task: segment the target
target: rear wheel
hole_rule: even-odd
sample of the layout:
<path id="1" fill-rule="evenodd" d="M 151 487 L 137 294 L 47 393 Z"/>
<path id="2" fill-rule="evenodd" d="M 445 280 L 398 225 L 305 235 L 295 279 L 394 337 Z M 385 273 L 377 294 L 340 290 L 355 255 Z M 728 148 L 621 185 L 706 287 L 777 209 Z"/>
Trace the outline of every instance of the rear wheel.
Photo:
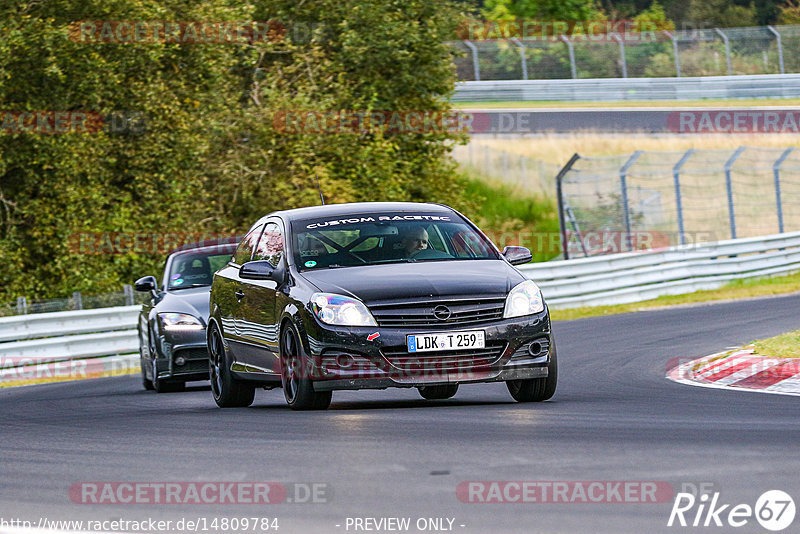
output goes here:
<path id="1" fill-rule="evenodd" d="M 300 342 L 299 337 L 293 325 L 289 325 L 284 330 L 281 340 L 281 366 L 282 384 L 287 404 L 294 410 L 324 410 L 329 407 L 332 397 L 332 391 L 318 392 L 314 390 L 306 355 Z"/>
<path id="2" fill-rule="evenodd" d="M 448 399 L 452 397 L 457 393 L 459 385 L 457 384 L 444 384 L 446 385 L 426 386 L 422 386 L 418 387 L 418 391 L 423 398 L 430 400 L 437 400 Z"/>
<path id="3" fill-rule="evenodd" d="M 209 328 L 208 342 L 209 362 L 209 376 L 213 396 L 217 405 L 222 408 L 235 407 L 247 407 L 253 403 L 255 394 L 255 387 L 234 378 L 230 370 L 230 365 L 222 343 L 222 338 L 217 326 L 212 324 Z"/>
<path id="4" fill-rule="evenodd" d="M 511 395 L 517 402 L 538 402 L 550 399 L 555 394 L 557 383 L 557 355 L 555 345 L 555 341 L 551 339 L 551 349 L 550 361 L 547 366 L 548 372 L 548 377 L 519 380 L 508 380 L 506 384 Z"/>

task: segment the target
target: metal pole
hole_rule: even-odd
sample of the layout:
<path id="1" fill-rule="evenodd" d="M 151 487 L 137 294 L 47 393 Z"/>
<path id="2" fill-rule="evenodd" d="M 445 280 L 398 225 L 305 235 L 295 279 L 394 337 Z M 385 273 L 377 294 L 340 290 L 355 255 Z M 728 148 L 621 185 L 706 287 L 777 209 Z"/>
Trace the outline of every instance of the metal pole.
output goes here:
<path id="1" fill-rule="evenodd" d="M 470 49 L 472 53 L 474 74 L 475 81 L 480 81 L 480 69 L 478 59 L 478 51 L 476 46 L 468 40 L 461 41 Z"/>
<path id="2" fill-rule="evenodd" d="M 691 148 L 690 147 L 676 164 L 673 169 L 674 186 L 675 190 L 677 214 L 679 231 L 679 238 L 681 246 L 686 244 L 682 205 L 682 201 L 680 185 L 680 172 L 683 166 L 696 149 Z"/>
<path id="3" fill-rule="evenodd" d="M 773 166 L 775 192 L 776 196 L 776 203 L 779 229 L 779 233 L 784 233 L 784 226 L 782 205 L 780 181 L 780 167 L 795 148 L 796 147 L 787 148 L 778 159 Z"/>
<path id="4" fill-rule="evenodd" d="M 746 148 L 745 146 L 741 146 L 736 149 L 733 155 L 729 158 L 724 167 L 726 182 L 729 212 L 729 219 L 732 240 L 737 238 L 736 229 L 734 205 L 731 175 L 731 167 L 741 154 Z"/>
<path id="5" fill-rule="evenodd" d="M 780 33 L 772 26 L 768 24 L 767 28 L 775 35 L 777 43 L 777 47 L 779 64 L 780 74 L 785 74 L 783 53 L 782 46 L 782 41 Z"/>
<path id="6" fill-rule="evenodd" d="M 518 38 L 513 38 L 510 40 L 518 46 L 521 59 L 522 74 L 523 80 L 528 80 L 528 74 L 526 57 L 525 48 Z"/>
<path id="7" fill-rule="evenodd" d="M 724 42 L 726 56 L 727 72 L 728 75 L 732 75 L 732 67 L 730 50 L 729 39 L 719 28 L 715 28 L 715 30 L 722 38 Z"/>
<path id="8" fill-rule="evenodd" d="M 129 284 L 124 284 L 123 288 L 123 292 L 125 297 L 125 302 L 128 307 L 134 305 L 134 296 L 133 287 Z"/>
<path id="9" fill-rule="evenodd" d="M 625 54 L 625 48 L 624 43 L 619 34 L 613 32 L 612 36 L 618 43 L 620 47 L 620 55 L 622 71 L 623 78 L 627 78 L 627 66 Z"/>
<path id="10" fill-rule="evenodd" d="M 27 314 L 28 310 L 27 302 L 26 297 L 18 297 L 17 300 L 17 313 L 21 315 L 22 314 Z"/>
<path id="11" fill-rule="evenodd" d="M 627 242 L 629 250 L 633 250 L 631 239 L 631 227 L 627 189 L 627 173 L 629 169 L 636 161 L 640 157 L 643 152 L 642 150 L 637 150 L 620 169 L 620 183 L 624 215 L 625 226 L 627 235 L 625 241 Z M 622 250 L 622 241 L 620 247 Z"/>
<path id="12" fill-rule="evenodd" d="M 556 177 L 556 183 L 557 199 L 559 223 L 560 227 L 561 241 L 564 259 L 569 259 L 568 248 L 568 244 L 566 236 L 566 229 L 563 193 L 562 185 L 562 181 L 564 177 L 571 169 L 574 164 L 580 157 L 578 153 L 574 153 L 570 159 L 559 172 Z"/>
<path id="13" fill-rule="evenodd" d="M 80 292 L 73 292 L 73 309 L 77 310 L 81 310 L 82 308 L 82 296 Z"/>
<path id="14" fill-rule="evenodd" d="M 676 71 L 676 77 L 681 77 L 681 70 L 679 56 L 679 51 L 677 41 L 673 34 L 670 32 L 665 30 L 664 32 L 671 40 L 673 48 L 674 56 L 674 60 Z"/>
<path id="15" fill-rule="evenodd" d="M 571 70 L 571 74 L 573 79 L 577 79 L 577 73 L 573 43 L 563 34 L 558 37 L 567 44 L 569 57 L 570 61 Z"/>

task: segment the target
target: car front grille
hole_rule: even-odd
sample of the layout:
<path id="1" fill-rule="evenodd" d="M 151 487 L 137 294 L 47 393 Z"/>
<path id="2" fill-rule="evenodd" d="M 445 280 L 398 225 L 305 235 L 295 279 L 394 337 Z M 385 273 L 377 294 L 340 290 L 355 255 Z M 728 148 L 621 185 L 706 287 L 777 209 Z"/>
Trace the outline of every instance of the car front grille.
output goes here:
<path id="1" fill-rule="evenodd" d="M 504 295 L 497 297 L 478 297 L 470 299 L 445 299 L 427 300 L 402 303 L 373 303 L 368 306 L 380 327 L 439 327 L 476 325 L 502 319 L 506 299 Z M 440 312 L 438 318 L 434 311 Z"/>
<path id="2" fill-rule="evenodd" d="M 501 341 L 487 342 L 485 349 L 473 349 L 435 352 L 409 353 L 405 347 L 384 347 L 381 352 L 393 368 L 405 371 L 466 371 L 489 367 L 500 359 L 506 346 L 505 342 Z"/>
<path id="3" fill-rule="evenodd" d="M 209 365 L 209 358 L 207 348 L 188 348 L 186 349 L 180 349 L 174 352 L 173 357 L 173 373 L 207 372 Z M 179 366 L 174 363 L 174 359 L 180 356 L 186 359 L 185 365 Z"/>

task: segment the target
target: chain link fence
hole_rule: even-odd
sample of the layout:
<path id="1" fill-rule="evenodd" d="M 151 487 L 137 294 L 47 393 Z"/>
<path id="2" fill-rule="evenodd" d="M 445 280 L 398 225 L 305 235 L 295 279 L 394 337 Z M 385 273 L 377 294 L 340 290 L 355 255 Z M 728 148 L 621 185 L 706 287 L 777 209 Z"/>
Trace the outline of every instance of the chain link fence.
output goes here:
<path id="1" fill-rule="evenodd" d="M 704 29 L 650 32 L 638 39 L 622 38 L 616 35 L 595 41 L 562 35 L 544 40 L 506 39 L 475 41 L 466 40 L 449 42 L 455 52 L 455 64 L 460 81 L 611 78 L 775 74 L 800 71 L 800 56 L 794 52 L 800 48 L 800 25 L 771 26 L 715 29 Z"/>
<path id="2" fill-rule="evenodd" d="M 556 193 L 554 177 L 559 171 L 561 166 L 537 159 L 490 147 L 482 144 L 474 138 L 466 145 L 458 145 L 454 147 L 452 155 L 462 168 L 491 182 L 501 183 L 510 187 L 515 191 L 521 192 L 531 196 L 543 196 L 553 199 Z"/>
<path id="3" fill-rule="evenodd" d="M 30 300 L 25 297 L 18 297 L 16 303 L 11 305 L 0 306 L 0 317 L 25 314 L 54 312 L 87 309 L 93 309 L 120 306 L 128 306 L 142 304 L 150 298 L 148 294 L 134 291 L 132 285 L 124 285 L 122 291 L 96 295 L 85 295 L 76 291 L 70 298 L 54 299 Z"/>
<path id="4" fill-rule="evenodd" d="M 562 238 L 567 244 L 566 257 L 574 257 L 759 236 L 800 230 L 800 148 L 756 148 L 743 146 L 733 150 L 690 150 L 683 152 L 638 151 L 624 155 L 605 157 L 582 157 L 576 154 L 557 176 L 557 181 Z"/>

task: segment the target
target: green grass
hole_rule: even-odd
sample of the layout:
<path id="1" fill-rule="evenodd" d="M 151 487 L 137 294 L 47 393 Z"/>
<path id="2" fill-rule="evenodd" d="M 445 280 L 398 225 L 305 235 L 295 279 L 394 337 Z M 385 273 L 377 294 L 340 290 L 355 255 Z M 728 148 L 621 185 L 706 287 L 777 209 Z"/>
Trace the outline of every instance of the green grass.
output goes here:
<path id="1" fill-rule="evenodd" d="M 559 231 L 557 209 L 555 201 L 541 197 L 528 195 L 506 185 L 487 182 L 473 176 L 465 176 L 461 184 L 464 190 L 464 197 L 472 200 L 471 206 L 463 209 L 464 213 L 478 225 L 501 250 L 506 246 L 518 245 L 528 247 L 533 254 L 534 261 L 547 261 L 560 254 L 560 242 L 555 241 L 556 247 L 550 248 L 550 236 L 558 237 Z"/>
<path id="2" fill-rule="evenodd" d="M 627 101 L 611 101 L 607 102 L 587 101 L 570 102 L 564 101 L 520 101 L 462 102 L 452 103 L 453 109 L 487 109 L 510 108 L 598 108 L 621 107 L 657 107 L 674 108 L 697 107 L 731 107 L 796 106 L 800 105 L 800 98 L 788 98 L 786 99 L 714 99 L 683 101 L 675 100 Z"/>
<path id="3" fill-rule="evenodd" d="M 787 276 L 749 279 L 733 281 L 718 289 L 699 291 L 682 295 L 664 296 L 651 300 L 628 304 L 551 310 L 551 319 L 556 320 L 568 320 L 641 311 L 679 305 L 684 305 L 723 300 L 732 300 L 783 294 L 800 291 L 800 273 L 795 273 Z"/>
<path id="4" fill-rule="evenodd" d="M 789 358 L 796 358 L 800 357 L 800 330 L 796 330 L 791 332 L 767 339 L 755 341 L 747 346 L 753 346 L 755 354 L 766 356 Z"/>

